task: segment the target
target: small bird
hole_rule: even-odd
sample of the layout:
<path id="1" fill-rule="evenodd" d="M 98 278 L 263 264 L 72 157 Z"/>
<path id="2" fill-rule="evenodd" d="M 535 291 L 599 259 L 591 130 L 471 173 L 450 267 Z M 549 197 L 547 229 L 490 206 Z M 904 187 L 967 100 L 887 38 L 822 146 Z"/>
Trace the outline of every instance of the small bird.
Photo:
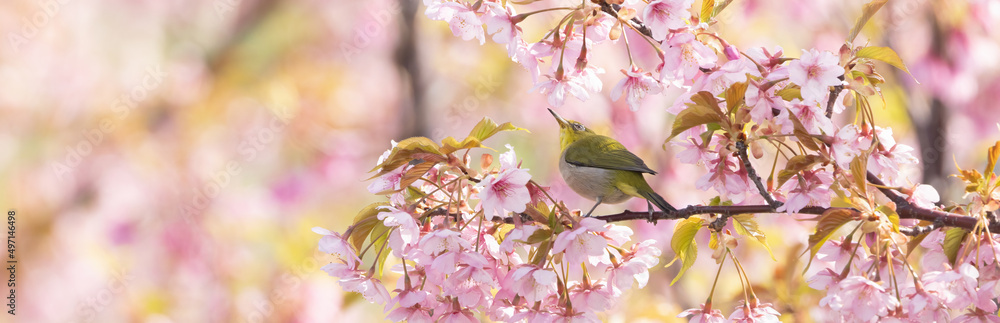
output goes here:
<path id="1" fill-rule="evenodd" d="M 652 203 L 665 212 L 673 212 L 678 211 L 650 188 L 644 177 L 644 173 L 656 174 L 637 156 L 629 151 L 618 141 L 610 137 L 597 134 L 576 121 L 564 119 L 551 109 L 549 111 L 560 124 L 560 140 L 561 156 L 559 160 L 559 169 L 567 185 L 581 196 L 597 202 L 585 216 L 589 216 L 602 203 L 614 204 L 621 203 L 633 197 L 640 197 L 647 200 L 651 219 L 652 217 Z"/>

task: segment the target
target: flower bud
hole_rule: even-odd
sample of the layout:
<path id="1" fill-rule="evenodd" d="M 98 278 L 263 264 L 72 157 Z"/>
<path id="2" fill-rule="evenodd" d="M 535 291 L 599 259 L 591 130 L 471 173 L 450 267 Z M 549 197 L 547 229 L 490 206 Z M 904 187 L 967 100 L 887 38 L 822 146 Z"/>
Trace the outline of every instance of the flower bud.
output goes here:
<path id="1" fill-rule="evenodd" d="M 729 45 L 724 48 L 724 50 L 725 56 L 730 60 L 738 60 L 740 55 L 738 50 L 735 46 Z"/>

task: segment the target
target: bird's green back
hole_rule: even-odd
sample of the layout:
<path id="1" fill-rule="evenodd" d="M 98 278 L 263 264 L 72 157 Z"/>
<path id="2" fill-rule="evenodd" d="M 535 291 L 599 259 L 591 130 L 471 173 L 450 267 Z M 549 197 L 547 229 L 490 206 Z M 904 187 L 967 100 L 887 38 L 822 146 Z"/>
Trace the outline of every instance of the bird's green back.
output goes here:
<path id="1" fill-rule="evenodd" d="M 606 136 L 594 134 L 584 136 L 580 136 L 573 142 L 566 146 L 565 161 L 570 164 L 577 166 L 592 167 L 605 169 L 633 171 L 643 173 L 657 174 L 652 170 L 637 156 L 626 149 L 626 147 L 616 140 Z"/>

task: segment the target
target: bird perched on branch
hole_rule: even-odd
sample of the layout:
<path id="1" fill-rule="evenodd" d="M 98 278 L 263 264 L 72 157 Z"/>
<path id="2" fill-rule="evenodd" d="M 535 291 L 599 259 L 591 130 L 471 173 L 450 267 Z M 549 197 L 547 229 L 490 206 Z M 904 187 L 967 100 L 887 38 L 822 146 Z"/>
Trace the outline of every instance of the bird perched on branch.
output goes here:
<path id="1" fill-rule="evenodd" d="M 597 134 L 576 121 L 564 119 L 551 109 L 548 109 L 560 125 L 560 141 L 561 155 L 559 161 L 559 169 L 567 185 L 580 195 L 597 202 L 585 216 L 590 216 L 596 207 L 602 203 L 613 204 L 621 203 L 633 197 L 646 198 L 651 218 L 654 204 L 665 213 L 678 211 L 653 190 L 644 178 L 643 173 L 657 174 L 637 156 L 629 151 L 618 141 L 610 137 Z"/>

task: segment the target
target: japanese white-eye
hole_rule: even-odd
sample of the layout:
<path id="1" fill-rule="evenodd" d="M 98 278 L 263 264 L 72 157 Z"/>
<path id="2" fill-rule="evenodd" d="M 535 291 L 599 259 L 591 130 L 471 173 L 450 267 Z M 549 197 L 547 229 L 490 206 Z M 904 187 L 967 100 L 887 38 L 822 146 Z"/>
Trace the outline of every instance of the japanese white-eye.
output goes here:
<path id="1" fill-rule="evenodd" d="M 643 175 L 645 173 L 656 174 L 637 156 L 629 151 L 618 141 L 610 137 L 597 134 L 577 121 L 566 120 L 550 109 L 548 109 L 560 125 L 560 141 L 561 155 L 559 161 L 559 169 L 567 185 L 579 195 L 597 202 L 585 216 L 590 216 L 596 207 L 603 203 L 614 204 L 621 203 L 633 197 L 645 198 L 652 215 L 652 203 L 665 212 L 677 211 L 650 187 Z"/>

